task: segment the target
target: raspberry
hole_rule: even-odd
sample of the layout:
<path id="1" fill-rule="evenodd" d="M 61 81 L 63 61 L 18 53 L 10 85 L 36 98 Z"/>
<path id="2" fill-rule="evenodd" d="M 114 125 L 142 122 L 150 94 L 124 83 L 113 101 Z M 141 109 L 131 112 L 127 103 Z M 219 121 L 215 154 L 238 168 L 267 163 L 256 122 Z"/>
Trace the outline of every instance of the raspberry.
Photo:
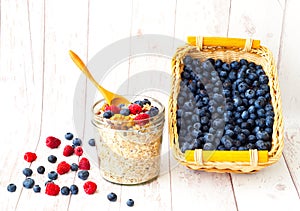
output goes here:
<path id="1" fill-rule="evenodd" d="M 61 141 L 59 139 L 52 136 L 50 136 L 46 138 L 46 144 L 49 148 L 54 149 L 54 148 L 58 148 L 61 143 Z"/>
<path id="2" fill-rule="evenodd" d="M 90 195 L 91 194 L 95 193 L 96 189 L 97 189 L 97 185 L 93 182 L 91 181 L 87 181 L 89 182 L 84 183 L 83 187 L 85 192 Z"/>
<path id="3" fill-rule="evenodd" d="M 64 156 L 71 156 L 74 152 L 74 148 L 72 146 L 68 145 L 67 144 L 64 148 L 63 153 Z"/>
<path id="4" fill-rule="evenodd" d="M 84 170 L 90 170 L 90 163 L 88 159 L 84 157 L 79 161 L 79 169 Z"/>
<path id="5" fill-rule="evenodd" d="M 149 121 L 150 116 L 149 115 L 145 113 L 140 113 L 142 114 L 139 114 L 134 118 L 135 122 L 136 120 L 138 124 L 142 126 L 148 123 Z"/>
<path id="6" fill-rule="evenodd" d="M 35 161 L 37 157 L 35 153 L 30 152 L 26 152 L 24 156 L 24 160 L 28 161 L 26 162 L 31 162 Z"/>
<path id="7" fill-rule="evenodd" d="M 110 111 L 114 113 L 115 114 L 119 114 L 120 112 L 120 108 L 118 106 L 114 105 L 109 105 L 111 106 L 106 106 L 105 109 L 105 111 Z"/>
<path id="8" fill-rule="evenodd" d="M 53 183 L 47 183 L 46 187 L 45 192 L 47 195 L 54 196 L 58 195 L 60 191 L 60 187 L 57 185 Z"/>
<path id="9" fill-rule="evenodd" d="M 130 111 L 130 113 L 135 115 L 136 114 L 140 114 L 138 113 L 142 112 L 142 107 L 140 105 L 136 104 L 130 104 L 128 107 L 128 108 Z"/>
<path id="10" fill-rule="evenodd" d="M 61 175 L 66 173 L 69 172 L 71 166 L 67 163 L 64 161 L 63 161 L 59 163 L 57 167 L 57 171 L 59 175 L 60 174 Z"/>
<path id="11" fill-rule="evenodd" d="M 78 156 L 81 156 L 83 154 L 83 150 L 82 147 L 78 146 L 74 149 L 74 153 Z"/>

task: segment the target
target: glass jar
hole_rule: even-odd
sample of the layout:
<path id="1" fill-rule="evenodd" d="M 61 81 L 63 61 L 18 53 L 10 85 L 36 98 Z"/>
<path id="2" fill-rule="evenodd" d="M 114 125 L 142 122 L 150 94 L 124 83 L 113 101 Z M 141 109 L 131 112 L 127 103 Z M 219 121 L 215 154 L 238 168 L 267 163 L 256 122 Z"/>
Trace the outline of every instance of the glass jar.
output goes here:
<path id="1" fill-rule="evenodd" d="M 147 99 L 151 101 L 151 105 L 157 107 L 160 112 L 156 115 L 147 119 L 139 120 L 134 120 L 128 116 L 117 115 L 118 118 L 107 119 L 102 117 L 99 112 L 105 105 L 105 99 L 96 102 L 92 108 L 93 114 L 93 118 L 92 122 L 96 129 L 96 144 L 98 156 L 100 163 L 100 173 L 103 178 L 111 182 L 121 184 L 137 184 L 146 182 L 155 178 L 159 175 L 160 167 L 160 157 L 162 140 L 165 115 L 165 108 L 160 102 L 150 97 L 144 96 L 131 97 L 125 96 L 131 101 Z"/>

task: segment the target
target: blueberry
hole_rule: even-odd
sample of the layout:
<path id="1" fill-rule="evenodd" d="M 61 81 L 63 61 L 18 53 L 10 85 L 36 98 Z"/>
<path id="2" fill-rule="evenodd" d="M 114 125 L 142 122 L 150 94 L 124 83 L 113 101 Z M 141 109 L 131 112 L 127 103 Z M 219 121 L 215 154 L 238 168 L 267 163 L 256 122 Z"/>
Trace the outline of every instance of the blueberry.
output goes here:
<path id="1" fill-rule="evenodd" d="M 241 117 L 243 120 L 247 120 L 249 118 L 249 114 L 248 111 L 243 111 L 241 115 Z"/>
<path id="2" fill-rule="evenodd" d="M 156 107 L 151 107 L 149 111 L 149 113 L 150 117 L 154 117 L 154 116 L 158 115 L 159 111 L 160 110 Z"/>
<path id="3" fill-rule="evenodd" d="M 49 180 L 45 182 L 45 186 L 49 183 L 53 183 L 53 181 L 51 180 Z"/>
<path id="4" fill-rule="evenodd" d="M 220 67 L 218 68 L 222 67 L 223 62 L 221 61 L 223 60 L 217 59 L 215 62 L 215 67 Z"/>
<path id="5" fill-rule="evenodd" d="M 126 206 L 133 207 L 134 205 L 134 201 L 132 199 L 128 199 L 126 203 L 128 205 Z"/>
<path id="6" fill-rule="evenodd" d="M 245 59 L 241 59 L 240 62 L 241 65 L 248 65 L 248 61 Z"/>
<path id="7" fill-rule="evenodd" d="M 194 107 L 191 101 L 187 101 L 189 102 L 185 102 L 183 106 L 183 109 L 186 111 L 191 111 L 195 108 Z"/>
<path id="8" fill-rule="evenodd" d="M 231 69 L 229 64 L 225 63 L 222 64 L 222 69 L 229 72 L 230 70 Z"/>
<path id="9" fill-rule="evenodd" d="M 257 111 L 257 115 L 260 117 L 265 117 L 265 110 L 263 109 L 258 109 Z"/>
<path id="10" fill-rule="evenodd" d="M 147 105 L 151 106 L 151 101 L 149 99 L 145 99 L 142 101 L 143 105 L 149 104 Z"/>
<path id="11" fill-rule="evenodd" d="M 257 100 L 255 100 L 254 105 L 256 108 L 262 108 L 266 105 L 266 101 L 265 98 L 260 96 L 260 97 L 257 98 Z"/>
<path id="12" fill-rule="evenodd" d="M 133 104 L 137 104 L 141 106 L 142 108 L 143 106 L 143 101 L 139 100 L 137 100 L 133 102 L 135 103 Z"/>
<path id="13" fill-rule="evenodd" d="M 266 130 L 265 131 L 271 136 L 273 131 L 273 129 L 269 127 L 268 127 L 264 129 Z"/>
<path id="14" fill-rule="evenodd" d="M 28 189 L 32 188 L 34 186 L 35 182 L 32 178 L 26 178 L 23 182 L 23 187 L 27 188 Z"/>
<path id="15" fill-rule="evenodd" d="M 192 134 L 190 135 L 194 138 L 196 138 L 200 137 L 201 133 L 202 132 L 198 129 L 194 129 L 193 131 L 192 129 Z"/>
<path id="16" fill-rule="evenodd" d="M 78 194 L 78 190 L 79 191 L 77 186 L 75 185 L 71 185 L 70 187 L 70 191 L 72 195 L 74 195 Z"/>
<path id="17" fill-rule="evenodd" d="M 75 138 L 73 141 L 73 145 L 77 146 L 81 146 L 82 142 L 80 138 Z"/>
<path id="18" fill-rule="evenodd" d="M 267 76 L 265 75 L 260 75 L 259 78 L 259 82 L 262 84 L 268 84 L 269 80 Z"/>
<path id="19" fill-rule="evenodd" d="M 70 191 L 69 187 L 65 186 L 63 186 L 60 191 L 62 195 L 69 195 Z"/>
<path id="20" fill-rule="evenodd" d="M 73 138 L 73 134 L 69 132 L 68 131 L 65 135 L 65 139 L 70 140 L 74 139 Z"/>
<path id="21" fill-rule="evenodd" d="M 240 151 L 244 151 L 248 149 L 247 148 L 243 146 L 242 146 L 238 147 L 239 152 Z"/>
<path id="22" fill-rule="evenodd" d="M 72 163 L 70 169 L 71 167 L 71 171 L 77 171 L 79 167 L 78 166 L 76 163 Z"/>
<path id="23" fill-rule="evenodd" d="M 123 108 L 120 110 L 120 114 L 124 116 L 128 116 L 130 114 L 130 110 L 127 108 Z"/>
<path id="24" fill-rule="evenodd" d="M 24 169 L 23 170 L 23 174 L 27 177 L 31 176 L 33 172 L 30 168 L 26 168 Z"/>
<path id="25" fill-rule="evenodd" d="M 239 84 L 238 85 L 238 91 L 241 93 L 245 92 L 249 87 L 247 83 L 243 82 Z"/>
<path id="26" fill-rule="evenodd" d="M 86 170 L 82 170 L 78 172 L 78 178 L 82 179 L 83 180 L 87 180 L 89 176 L 89 172 Z"/>
<path id="27" fill-rule="evenodd" d="M 191 56 L 186 56 L 183 60 L 183 62 L 186 66 L 186 64 L 190 64 L 193 60 Z"/>
<path id="28" fill-rule="evenodd" d="M 107 197 L 108 200 L 114 202 L 117 200 L 117 195 L 114 193 L 112 192 L 108 194 Z"/>
<path id="29" fill-rule="evenodd" d="M 58 176 L 57 172 L 53 171 L 50 171 L 48 174 L 48 178 L 51 180 L 55 180 L 59 177 Z"/>
<path id="30" fill-rule="evenodd" d="M 57 157 L 53 155 L 49 155 L 51 156 L 48 156 L 48 161 L 51 163 L 56 163 L 57 159 Z"/>
<path id="31" fill-rule="evenodd" d="M 270 138 L 269 134 L 265 131 L 258 131 L 256 135 L 256 138 L 259 139 L 263 140 L 264 141 L 269 141 L 270 139 Z"/>
<path id="32" fill-rule="evenodd" d="M 260 128 L 264 128 L 266 123 L 265 119 L 264 118 L 260 118 L 255 120 L 256 125 L 260 127 Z"/>
<path id="33" fill-rule="evenodd" d="M 36 194 L 37 193 L 41 192 L 41 187 L 38 185 L 34 185 L 33 190 Z"/>
<path id="34" fill-rule="evenodd" d="M 255 144 L 258 150 L 267 150 L 267 148 L 264 142 L 265 141 L 259 140 L 258 140 Z"/>
<path id="35" fill-rule="evenodd" d="M 109 111 L 105 111 L 103 114 L 103 117 L 107 119 L 111 118 L 114 114 L 113 113 L 112 111 L 108 110 Z"/>
<path id="36" fill-rule="evenodd" d="M 246 98 L 250 99 L 254 98 L 255 94 L 255 91 L 252 89 L 248 89 L 247 91 L 246 89 L 245 96 Z"/>
<path id="37" fill-rule="evenodd" d="M 273 107 L 272 104 L 268 103 L 267 105 L 266 103 L 265 110 L 266 111 L 273 111 Z"/>
<path id="38" fill-rule="evenodd" d="M 90 146 L 95 146 L 95 138 L 94 140 L 93 138 L 89 140 L 88 143 Z"/>
<path id="39" fill-rule="evenodd" d="M 209 122 L 209 118 L 207 116 L 203 116 L 202 118 L 201 116 L 200 123 L 203 125 L 207 125 Z"/>
<path id="40" fill-rule="evenodd" d="M 209 143 L 205 143 L 203 146 L 203 150 L 215 150 L 216 148 L 212 143 L 208 142 Z"/>
<path id="41" fill-rule="evenodd" d="M 14 184 L 12 183 L 7 186 L 7 190 L 10 192 L 15 192 L 17 188 L 18 187 Z"/>
<path id="42" fill-rule="evenodd" d="M 235 70 L 238 70 L 240 67 L 240 63 L 236 61 L 234 61 L 230 63 L 230 67 Z"/>
<path id="43" fill-rule="evenodd" d="M 44 166 L 40 166 L 37 168 L 37 172 L 40 174 L 44 174 L 45 170 L 45 167 Z"/>
<path id="44" fill-rule="evenodd" d="M 242 105 L 242 101 L 240 97 L 236 96 L 233 97 L 234 106 L 237 107 L 241 105 Z"/>
<path id="45" fill-rule="evenodd" d="M 121 109 L 126 106 L 125 105 L 125 104 L 122 103 L 117 106 Z"/>
<path id="46" fill-rule="evenodd" d="M 231 130 L 226 130 L 225 133 L 225 135 L 227 135 L 232 138 L 234 138 L 232 137 L 236 134 Z"/>
<path id="47" fill-rule="evenodd" d="M 184 142 L 180 149 L 183 154 L 186 150 L 190 150 L 190 148 L 189 143 L 185 142 Z"/>

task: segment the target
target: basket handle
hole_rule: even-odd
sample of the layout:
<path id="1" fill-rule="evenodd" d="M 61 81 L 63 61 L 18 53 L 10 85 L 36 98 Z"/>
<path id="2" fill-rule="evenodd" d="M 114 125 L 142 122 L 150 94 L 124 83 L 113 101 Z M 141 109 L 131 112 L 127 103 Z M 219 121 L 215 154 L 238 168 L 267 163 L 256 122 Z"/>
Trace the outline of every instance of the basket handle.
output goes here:
<path id="1" fill-rule="evenodd" d="M 233 47 L 244 48 L 245 51 L 250 51 L 248 50 L 260 48 L 260 40 L 245 39 L 237 38 L 216 37 L 206 37 L 188 36 L 187 38 L 187 42 L 189 45 L 198 46 L 199 46 L 200 50 L 204 47 L 202 46 L 214 46 L 229 47 Z"/>

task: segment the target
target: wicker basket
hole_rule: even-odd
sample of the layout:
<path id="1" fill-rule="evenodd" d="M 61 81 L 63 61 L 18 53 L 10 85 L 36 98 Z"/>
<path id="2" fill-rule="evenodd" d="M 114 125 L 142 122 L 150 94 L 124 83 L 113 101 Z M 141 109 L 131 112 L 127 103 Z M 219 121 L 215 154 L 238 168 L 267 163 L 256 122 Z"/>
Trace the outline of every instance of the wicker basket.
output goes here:
<path id="1" fill-rule="evenodd" d="M 176 53 L 172 61 L 172 89 L 169 101 L 169 124 L 170 146 L 177 161 L 191 169 L 198 170 L 202 170 L 210 172 L 219 172 L 250 173 L 255 172 L 272 164 L 278 161 L 282 153 L 283 147 L 283 125 L 281 99 L 276 66 L 271 52 L 266 47 L 260 46 L 260 41 L 249 39 L 226 38 L 214 37 L 188 37 L 187 44 L 177 49 Z M 246 59 L 251 62 L 261 65 L 269 78 L 270 93 L 272 97 L 272 103 L 275 115 L 274 120 L 272 140 L 272 146 L 270 151 L 259 151 L 255 150 L 243 151 L 214 151 L 220 155 L 224 155 L 222 159 L 211 159 L 207 158 L 207 152 L 200 149 L 193 150 L 191 155 L 180 152 L 176 122 L 177 98 L 180 89 L 181 73 L 183 70 L 183 59 L 186 55 L 190 55 L 195 58 L 199 58 L 202 61 L 210 58 L 223 60 L 225 62 L 229 62 L 242 59 Z M 244 159 L 239 159 L 239 157 Z"/>

